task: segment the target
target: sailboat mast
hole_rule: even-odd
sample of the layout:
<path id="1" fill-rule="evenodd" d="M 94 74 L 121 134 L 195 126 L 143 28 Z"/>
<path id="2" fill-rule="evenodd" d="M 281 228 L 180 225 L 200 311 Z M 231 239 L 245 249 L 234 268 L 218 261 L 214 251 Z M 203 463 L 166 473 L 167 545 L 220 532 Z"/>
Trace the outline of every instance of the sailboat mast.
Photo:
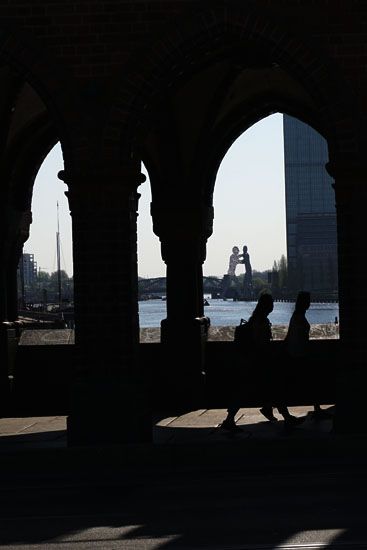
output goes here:
<path id="1" fill-rule="evenodd" d="M 57 200 L 57 231 L 56 236 L 57 258 L 57 265 L 58 287 L 58 297 L 59 305 L 61 305 L 61 272 L 60 251 L 60 242 L 59 221 L 59 204 Z"/>

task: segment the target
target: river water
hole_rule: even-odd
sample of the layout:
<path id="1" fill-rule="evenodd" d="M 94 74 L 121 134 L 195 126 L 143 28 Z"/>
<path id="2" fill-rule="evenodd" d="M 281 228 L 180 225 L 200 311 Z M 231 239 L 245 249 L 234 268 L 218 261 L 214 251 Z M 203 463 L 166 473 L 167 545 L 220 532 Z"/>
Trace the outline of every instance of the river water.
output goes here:
<path id="1" fill-rule="evenodd" d="M 248 319 L 254 308 L 257 302 L 234 302 L 230 300 L 225 301 L 220 299 L 208 299 L 210 306 L 204 307 L 204 314 L 210 318 L 211 326 L 234 326 L 238 324 L 241 318 Z M 160 321 L 166 317 L 166 302 L 160 299 L 143 301 L 139 301 L 139 312 L 140 328 L 160 327 Z M 334 323 L 336 316 L 339 320 L 339 310 L 338 303 L 312 303 L 306 314 L 306 316 L 310 324 L 323 324 Z M 292 313 L 294 309 L 294 303 L 288 302 L 275 302 L 273 312 L 269 315 L 269 319 L 273 325 L 281 325 L 288 324 Z"/>

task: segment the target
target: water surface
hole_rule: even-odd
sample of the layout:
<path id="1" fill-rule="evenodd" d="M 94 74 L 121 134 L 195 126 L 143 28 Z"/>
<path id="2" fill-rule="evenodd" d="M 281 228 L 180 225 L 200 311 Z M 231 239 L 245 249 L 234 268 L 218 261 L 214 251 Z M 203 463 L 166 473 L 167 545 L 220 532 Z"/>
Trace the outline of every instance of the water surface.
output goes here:
<path id="1" fill-rule="evenodd" d="M 210 318 L 211 326 L 234 326 L 238 324 L 241 318 L 248 319 L 256 305 L 256 302 L 234 302 L 230 300 L 225 301 L 220 299 L 208 299 L 210 306 L 204 307 L 204 314 Z M 141 328 L 155 327 L 159 327 L 161 320 L 166 317 L 166 301 L 158 299 L 158 300 L 139 301 L 139 316 Z M 306 315 L 310 324 L 315 324 L 334 323 L 335 317 L 339 318 L 339 308 L 338 303 L 312 303 Z M 269 315 L 269 319 L 273 325 L 288 324 L 292 313 L 294 309 L 294 303 L 290 302 L 275 302 L 273 312 Z"/>

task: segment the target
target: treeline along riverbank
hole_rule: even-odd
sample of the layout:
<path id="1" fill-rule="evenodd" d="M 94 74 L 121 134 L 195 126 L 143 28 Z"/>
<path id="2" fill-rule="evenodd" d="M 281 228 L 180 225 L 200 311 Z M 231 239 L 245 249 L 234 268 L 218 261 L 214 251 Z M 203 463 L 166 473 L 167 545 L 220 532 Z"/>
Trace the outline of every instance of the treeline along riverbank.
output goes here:
<path id="1" fill-rule="evenodd" d="M 294 301 L 296 293 L 288 291 L 285 287 L 280 288 L 274 281 L 278 279 L 269 277 L 270 271 L 258 272 L 254 269 L 253 273 L 252 286 L 254 299 L 263 291 L 271 291 L 274 299 L 282 301 Z M 158 278 L 138 278 L 138 292 L 139 300 L 144 301 L 152 299 L 158 299 L 166 295 L 166 277 L 160 277 Z M 223 278 L 215 276 L 203 276 L 203 290 L 204 294 L 212 299 L 219 298 L 223 298 Z M 240 300 L 243 295 L 244 275 L 240 275 L 233 277 L 226 291 L 226 297 L 232 300 L 234 298 Z M 313 299 L 319 302 L 324 301 L 333 302 L 337 302 L 337 291 L 327 295 L 324 293 L 314 294 Z"/>

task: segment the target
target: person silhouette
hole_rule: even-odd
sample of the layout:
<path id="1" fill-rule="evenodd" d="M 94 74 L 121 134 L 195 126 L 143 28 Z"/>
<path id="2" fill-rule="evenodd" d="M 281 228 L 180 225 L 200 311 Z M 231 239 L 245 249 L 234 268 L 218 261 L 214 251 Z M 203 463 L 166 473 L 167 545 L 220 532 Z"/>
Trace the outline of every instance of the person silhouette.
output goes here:
<path id="1" fill-rule="evenodd" d="M 299 291 L 296 299 L 294 311 L 290 320 L 287 333 L 284 342 L 289 364 L 289 373 L 293 372 L 296 363 L 297 370 L 307 370 L 307 364 L 309 360 L 309 341 L 310 325 L 306 317 L 306 312 L 309 308 L 311 303 L 311 295 L 309 291 Z M 318 403 L 313 405 L 314 409 L 313 415 L 315 419 L 328 418 L 331 416 L 328 412 L 322 409 Z"/>
<path id="2" fill-rule="evenodd" d="M 251 349 L 243 350 L 248 353 L 247 359 L 254 367 L 264 369 L 262 380 L 266 378 L 268 374 L 268 366 L 272 363 L 272 359 L 270 345 L 272 338 L 271 324 L 268 317 L 273 309 L 273 296 L 269 293 L 263 293 L 260 296 L 253 312 L 248 321 L 251 328 Z M 240 407 L 240 400 L 238 392 L 238 384 L 236 384 L 234 390 L 235 394 L 232 394 L 232 402 L 227 410 L 227 415 L 221 426 L 223 429 L 234 432 L 243 430 L 235 423 L 235 417 Z M 286 407 L 278 403 L 276 406 L 279 412 L 283 417 L 287 425 L 292 425 L 300 423 L 303 419 L 292 416 Z M 259 411 L 269 420 L 277 421 L 273 413 L 273 406 L 268 398 L 266 404 Z M 264 393 L 270 395 L 272 384 L 265 381 L 265 385 L 263 387 Z"/>
<path id="3" fill-rule="evenodd" d="M 310 292 L 306 291 L 300 291 L 297 296 L 294 310 L 290 319 L 286 336 L 285 338 L 286 350 L 289 356 L 293 358 L 299 358 L 303 359 L 307 356 L 309 339 L 310 325 L 306 317 L 306 311 L 310 308 L 311 298 Z"/>

